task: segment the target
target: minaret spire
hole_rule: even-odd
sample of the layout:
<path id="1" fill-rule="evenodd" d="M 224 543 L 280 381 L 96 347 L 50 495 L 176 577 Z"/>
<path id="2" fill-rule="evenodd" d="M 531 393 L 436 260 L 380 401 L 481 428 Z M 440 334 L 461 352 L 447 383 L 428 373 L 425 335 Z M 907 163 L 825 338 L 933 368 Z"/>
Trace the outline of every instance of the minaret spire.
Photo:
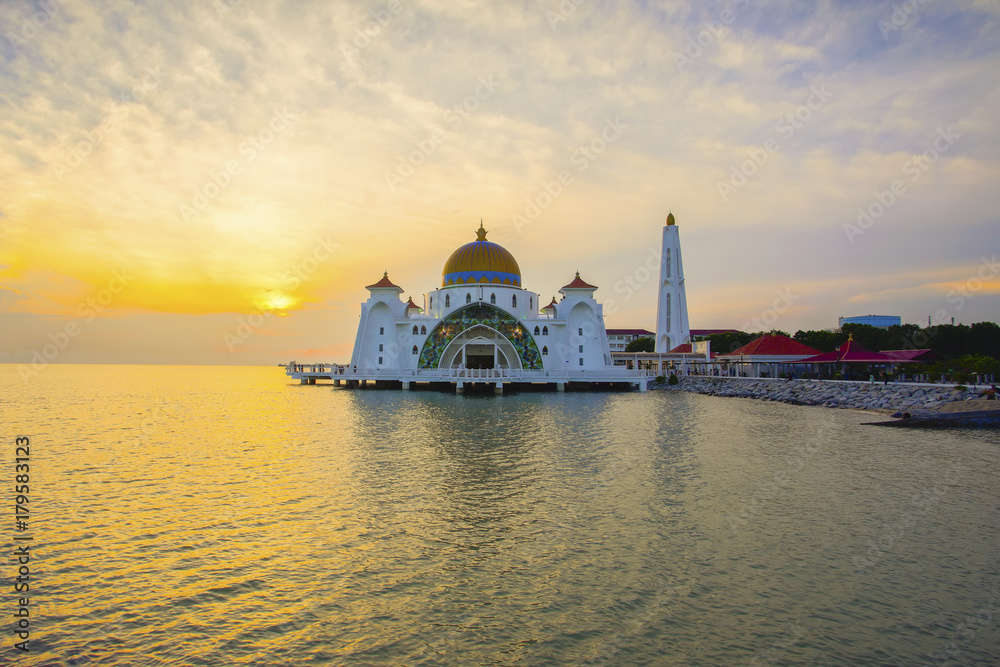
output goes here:
<path id="1" fill-rule="evenodd" d="M 684 276 L 681 258 L 681 252 L 679 236 L 679 230 L 672 212 L 667 215 L 666 224 L 663 228 L 655 346 L 655 352 L 667 352 L 682 344 L 690 342 L 690 331 L 689 327 Z"/>

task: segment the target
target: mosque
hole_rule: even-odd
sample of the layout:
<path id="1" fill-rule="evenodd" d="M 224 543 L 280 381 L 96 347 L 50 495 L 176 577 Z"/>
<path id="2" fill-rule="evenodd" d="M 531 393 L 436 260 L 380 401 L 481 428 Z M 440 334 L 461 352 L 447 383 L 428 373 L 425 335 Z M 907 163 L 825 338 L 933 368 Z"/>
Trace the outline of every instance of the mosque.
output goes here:
<path id="1" fill-rule="evenodd" d="M 320 377 L 350 384 L 370 382 L 409 389 L 413 383 L 451 383 L 460 393 L 467 384 L 492 384 L 498 394 L 506 384 L 548 384 L 560 391 L 569 383 L 603 384 L 646 389 L 645 375 L 613 363 L 602 306 L 595 298 L 596 287 L 577 274 L 546 304 L 540 294 L 523 287 L 519 264 L 509 250 L 487 239 L 488 232 L 481 223 L 475 239 L 454 250 L 444 264 L 440 287 L 424 294 L 419 306 L 412 298 L 402 301 L 403 290 L 385 272 L 381 279 L 366 287 L 370 296 L 361 306 L 360 321 L 349 366 L 330 366 L 330 373 L 309 373 L 309 383 Z M 687 311 L 677 231 L 672 213 L 664 226 L 656 341 L 657 349 L 667 351 L 688 340 Z"/>

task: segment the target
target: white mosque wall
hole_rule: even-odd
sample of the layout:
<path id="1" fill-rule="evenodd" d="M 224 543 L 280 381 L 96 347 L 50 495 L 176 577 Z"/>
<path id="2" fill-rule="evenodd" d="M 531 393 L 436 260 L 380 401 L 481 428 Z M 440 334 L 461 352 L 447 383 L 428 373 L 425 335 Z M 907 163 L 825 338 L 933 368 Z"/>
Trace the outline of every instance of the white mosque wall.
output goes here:
<path id="1" fill-rule="evenodd" d="M 424 295 L 424 315 L 431 318 L 442 319 L 461 307 L 480 301 L 493 305 L 519 319 L 533 318 L 539 308 L 539 294 L 517 287 L 492 284 L 472 284 L 470 285 L 453 285 L 435 290 Z"/>
<path id="2" fill-rule="evenodd" d="M 567 370 L 574 370 L 600 368 L 610 364 L 610 352 L 600 306 L 594 299 L 581 299 L 568 297 L 560 305 L 559 311 L 569 308 L 565 330 L 565 338 L 570 348 L 570 363 L 563 363 Z"/>
<path id="3" fill-rule="evenodd" d="M 390 296 L 381 294 L 373 295 L 363 306 L 354 349 L 352 354 L 351 365 L 358 368 L 399 368 L 399 345 L 397 341 L 397 332 L 396 319 L 402 317 L 405 305 L 394 291 Z"/>

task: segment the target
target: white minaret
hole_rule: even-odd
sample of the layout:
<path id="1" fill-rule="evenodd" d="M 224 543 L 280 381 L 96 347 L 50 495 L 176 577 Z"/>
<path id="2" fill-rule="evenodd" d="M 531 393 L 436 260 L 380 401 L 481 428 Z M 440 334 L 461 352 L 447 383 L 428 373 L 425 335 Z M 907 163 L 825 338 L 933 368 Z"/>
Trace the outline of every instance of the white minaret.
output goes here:
<path id="1" fill-rule="evenodd" d="M 667 352 L 679 345 L 690 341 L 690 334 L 678 227 L 676 226 L 674 217 L 671 212 L 667 218 L 663 232 L 655 346 L 655 352 Z"/>

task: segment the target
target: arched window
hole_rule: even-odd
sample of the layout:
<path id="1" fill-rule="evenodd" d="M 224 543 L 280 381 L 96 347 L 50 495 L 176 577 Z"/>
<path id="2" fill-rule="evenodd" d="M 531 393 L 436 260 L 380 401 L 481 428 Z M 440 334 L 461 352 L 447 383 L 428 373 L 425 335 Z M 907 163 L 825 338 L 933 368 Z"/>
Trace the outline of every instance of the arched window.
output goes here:
<path id="1" fill-rule="evenodd" d="M 495 293 L 491 293 L 490 302 L 495 305 L 496 303 L 496 297 Z"/>
<path id="2" fill-rule="evenodd" d="M 548 350 L 547 346 L 544 346 L 542 350 L 542 354 L 543 356 L 547 356 L 548 354 Z"/>
<path id="3" fill-rule="evenodd" d="M 668 278 L 671 277 L 671 249 L 667 248 L 665 255 L 665 273 Z"/>
<path id="4" fill-rule="evenodd" d="M 530 312 L 533 308 L 533 297 L 529 297 L 529 310 Z"/>
<path id="5" fill-rule="evenodd" d="M 433 309 L 433 296 L 430 296 L 429 299 L 429 308 L 432 309 Z"/>
<path id="6" fill-rule="evenodd" d="M 546 325 L 542 330 L 542 334 L 543 336 L 547 336 L 548 334 L 548 329 Z"/>
<path id="7" fill-rule="evenodd" d="M 512 295 L 512 308 L 516 308 L 517 306 L 517 302 L 516 295 Z"/>
<path id="8" fill-rule="evenodd" d="M 412 348 L 412 354 L 414 354 L 414 355 L 418 354 L 418 348 L 415 344 Z"/>
<path id="9" fill-rule="evenodd" d="M 665 295 L 665 309 L 666 315 L 665 320 L 665 330 L 670 333 L 671 329 L 671 295 L 668 291 Z"/>
<path id="10" fill-rule="evenodd" d="M 471 293 L 467 293 L 466 298 L 466 304 L 470 304 L 472 300 L 472 296 Z"/>
<path id="11" fill-rule="evenodd" d="M 445 303 L 445 307 L 447 308 L 450 307 L 450 295 L 446 295 Z"/>
<path id="12" fill-rule="evenodd" d="M 537 336 L 540 334 L 540 330 L 538 326 L 535 326 L 534 331 L 534 335 Z"/>
<path id="13" fill-rule="evenodd" d="M 424 326 L 422 325 L 420 329 L 420 334 L 422 335 L 426 335 L 426 326 Z"/>
<path id="14" fill-rule="evenodd" d="M 418 326 L 416 325 L 414 325 L 412 331 L 412 332 L 415 336 L 418 332 Z"/>

